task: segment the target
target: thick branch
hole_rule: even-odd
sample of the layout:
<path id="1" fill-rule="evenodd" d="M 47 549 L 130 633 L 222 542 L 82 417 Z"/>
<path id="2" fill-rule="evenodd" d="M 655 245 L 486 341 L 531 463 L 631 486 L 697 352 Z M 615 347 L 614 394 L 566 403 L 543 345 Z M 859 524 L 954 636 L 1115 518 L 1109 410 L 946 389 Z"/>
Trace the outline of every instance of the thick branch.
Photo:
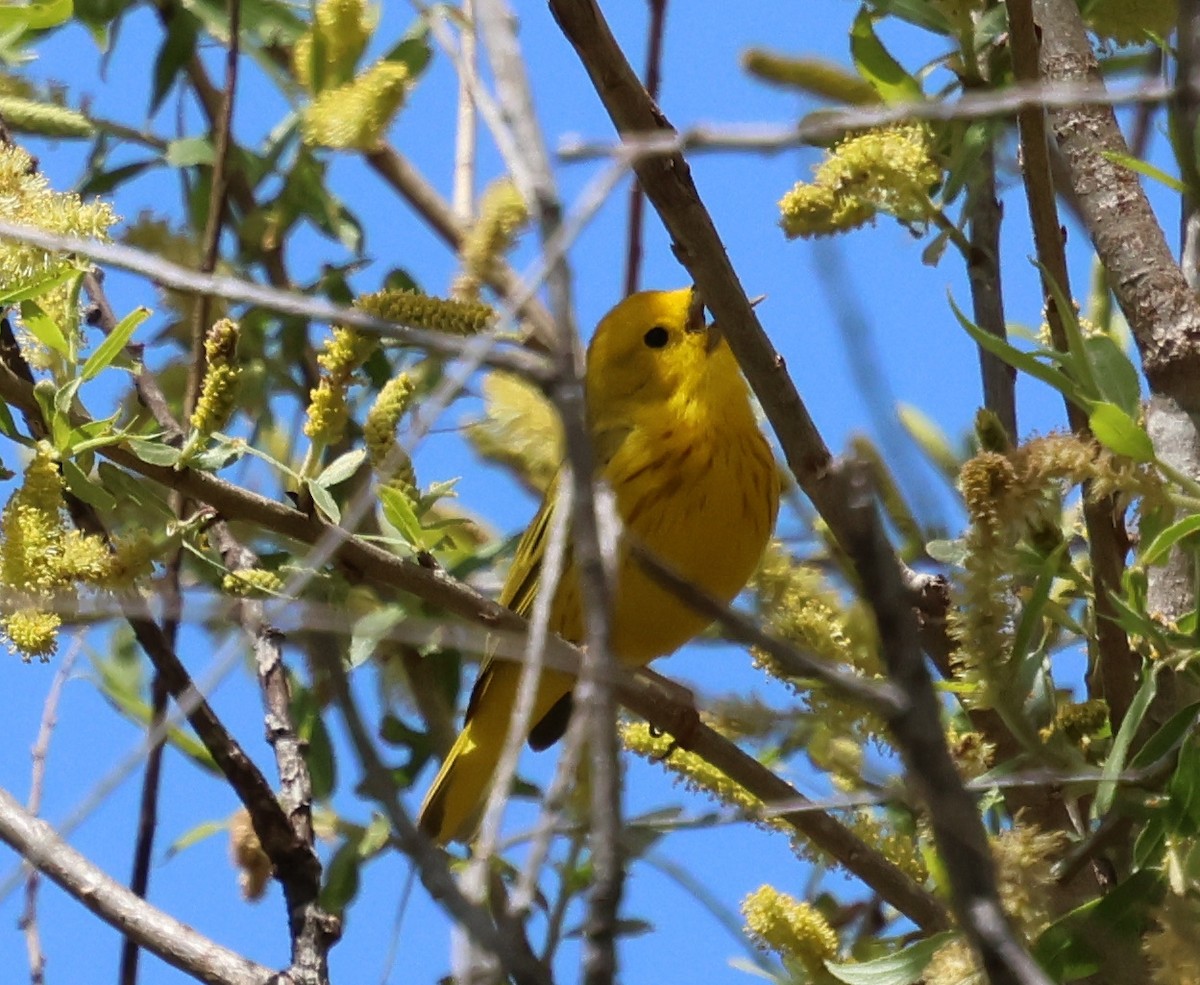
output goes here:
<path id="1" fill-rule="evenodd" d="M 1108 272 L 1112 289 L 1136 340 L 1152 391 L 1168 396 L 1190 413 L 1200 412 L 1200 305 L 1175 261 L 1135 172 L 1108 158 L 1106 154 L 1127 155 L 1129 151 L 1110 108 L 1094 105 L 1051 109 L 1049 119 L 1096 252 Z M 1041 36 L 1040 66 L 1044 83 L 1096 83 L 1099 79 L 1098 67 L 1075 0 L 1033 0 L 1033 11 Z"/>
<path id="2" fill-rule="evenodd" d="M 274 977 L 271 971 L 219 945 L 137 897 L 60 839 L 51 826 L 29 815 L 8 792 L 0 789 L 0 838 L 34 866 L 103 920 L 171 965 L 210 985 L 263 985 Z"/>

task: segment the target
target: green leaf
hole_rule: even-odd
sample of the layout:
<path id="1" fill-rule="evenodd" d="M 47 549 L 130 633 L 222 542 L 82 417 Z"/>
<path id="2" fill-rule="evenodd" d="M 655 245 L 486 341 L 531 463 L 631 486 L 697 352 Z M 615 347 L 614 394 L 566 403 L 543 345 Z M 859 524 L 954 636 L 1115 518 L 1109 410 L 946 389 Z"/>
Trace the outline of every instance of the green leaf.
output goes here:
<path id="1" fill-rule="evenodd" d="M 1168 800 L 1168 814 L 1175 827 L 1171 833 L 1193 839 L 1200 831 L 1200 737 L 1192 735 L 1183 743 L 1175 770 L 1167 786 Z"/>
<path id="2" fill-rule="evenodd" d="M 70 358 L 71 353 L 70 348 L 60 326 L 33 300 L 23 300 L 20 305 L 21 319 L 23 327 L 42 344 L 65 358 Z"/>
<path id="3" fill-rule="evenodd" d="M 404 620 L 406 614 L 402 608 L 395 606 L 384 606 L 370 612 L 356 620 L 353 627 L 347 660 L 351 669 L 360 666 L 372 657 L 378 646 L 379 642 L 389 634 L 393 627 Z"/>
<path id="4" fill-rule="evenodd" d="M 1087 409 L 1079 386 L 1060 369 L 1046 365 L 1030 353 L 1018 349 L 1007 342 L 976 326 L 964 315 L 951 297 L 950 302 L 953 311 L 960 324 L 972 339 L 983 349 L 995 355 L 1013 368 L 1045 383 L 1081 407 Z"/>
<path id="5" fill-rule="evenodd" d="M 129 438 L 127 442 L 131 451 L 142 461 L 152 465 L 165 466 L 175 466 L 180 460 L 180 449 L 155 441 L 146 440 L 139 438 Z"/>
<path id="6" fill-rule="evenodd" d="M 1151 566 L 1163 563 L 1173 547 L 1182 540 L 1200 529 L 1200 514 L 1195 514 L 1184 518 L 1172 524 L 1155 536 L 1151 542 L 1144 547 L 1138 560 L 1143 566 Z"/>
<path id="7" fill-rule="evenodd" d="M 157 54 L 153 68 L 153 82 L 149 113 L 152 117 L 174 84 L 177 77 L 196 53 L 198 27 L 194 18 L 187 11 L 177 8 L 167 20 L 167 36 Z"/>
<path id="8" fill-rule="evenodd" d="M 396 489 L 385 486 L 378 489 L 385 518 L 391 523 L 409 545 L 419 549 L 423 542 L 423 530 L 411 503 L 405 494 Z"/>
<path id="9" fill-rule="evenodd" d="M 1070 982 L 1096 973 L 1107 962 L 1129 950 L 1133 957 L 1150 910 L 1162 897 L 1162 876 L 1151 870 L 1142 870 L 1132 875 L 1105 896 L 1091 900 L 1058 919 L 1040 935 L 1034 947 L 1034 955 L 1054 982 Z"/>
<path id="10" fill-rule="evenodd" d="M 117 500 L 111 493 L 98 483 L 92 481 L 73 459 L 65 459 L 60 463 L 63 478 L 69 490 L 81 500 L 103 511 L 112 510 L 117 504 Z"/>
<path id="11" fill-rule="evenodd" d="M 1126 714 L 1102 768 L 1102 781 L 1098 784 L 1091 812 L 1093 818 L 1103 818 L 1110 809 L 1117 789 L 1117 779 L 1124 769 L 1132 743 L 1157 690 L 1156 665 L 1145 663 L 1142 670 L 1143 678 Z"/>
<path id="12" fill-rule="evenodd" d="M 871 961 L 837 964 L 825 961 L 826 968 L 837 980 L 850 985 L 909 985 L 919 980 L 934 953 L 939 949 L 959 936 L 956 931 L 944 931 L 906 947 L 892 954 Z"/>
<path id="13" fill-rule="evenodd" d="M 200 823 L 183 834 L 168 847 L 165 854 L 168 859 L 210 837 L 224 833 L 228 830 L 228 822 L 224 820 L 215 820 Z"/>
<path id="14" fill-rule="evenodd" d="M 1159 182 L 1171 190 L 1179 194 L 1188 194 L 1188 189 L 1186 183 L 1169 175 L 1165 172 L 1147 162 L 1123 153 L 1112 151 L 1101 151 L 1101 156 L 1113 163 L 1117 164 L 1151 179 Z"/>
<path id="15" fill-rule="evenodd" d="M 1025 602 L 1013 636 L 1012 652 L 1009 659 L 1015 695 L 1022 700 L 1030 690 L 1043 657 L 1041 650 L 1032 648 L 1035 633 L 1042 627 L 1042 617 L 1056 576 L 1061 567 L 1062 560 L 1067 548 L 1067 544 L 1062 544 L 1047 557 L 1028 598 Z"/>
<path id="16" fill-rule="evenodd" d="M 0 307 L 5 307 L 36 298 L 53 290 L 74 278 L 83 276 L 75 267 L 67 267 L 47 276 L 42 277 L 31 282 L 24 282 L 7 290 L 0 292 Z"/>
<path id="17" fill-rule="evenodd" d="M 962 567 L 968 555 L 968 551 L 965 542 L 960 539 L 952 540 L 944 539 L 930 540 L 924 547 L 930 558 L 941 563 L 958 567 Z"/>
<path id="18" fill-rule="evenodd" d="M 1200 702 L 1195 702 L 1177 712 L 1152 735 L 1129 763 L 1129 768 L 1135 770 L 1147 767 L 1169 753 L 1189 730 L 1200 722 Z"/>
<path id="19" fill-rule="evenodd" d="M 326 487 L 312 480 L 307 480 L 305 486 L 312 498 L 314 504 L 330 523 L 336 524 L 340 523 L 340 508 Z"/>
<path id="20" fill-rule="evenodd" d="M 1140 409 L 1141 387 L 1138 371 L 1127 354 L 1114 339 L 1106 335 L 1086 337 L 1084 343 L 1085 354 L 1102 398 L 1115 404 L 1132 417 L 1136 417 Z"/>
<path id="21" fill-rule="evenodd" d="M 292 713 L 298 737 L 306 743 L 304 757 L 311 773 L 313 797 L 318 800 L 328 800 L 336 786 L 336 760 L 331 741 L 315 698 L 311 691 L 295 683 L 292 704 Z"/>
<path id="22" fill-rule="evenodd" d="M 325 884 L 320 893 L 320 904 L 328 913 L 339 914 L 356 897 L 359 887 L 359 871 L 362 861 L 358 853 L 358 838 L 351 837 L 346 840 L 335 853 L 326 870 Z"/>
<path id="23" fill-rule="evenodd" d="M 1089 415 L 1089 424 L 1094 435 L 1109 450 L 1138 462 L 1152 462 L 1155 457 L 1154 447 L 1148 434 L 1131 416 L 1114 403 L 1101 402 L 1094 405 Z"/>
<path id="24" fill-rule="evenodd" d="M 87 199 L 110 194 L 121 185 L 160 163 L 157 157 L 134 162 L 106 170 L 91 171 L 76 191 L 82 198 Z"/>
<path id="25" fill-rule="evenodd" d="M 886 49 L 874 31 L 872 15 L 864 7 L 856 17 L 851 32 L 851 52 L 854 62 L 860 73 L 875 89 L 887 104 L 919 100 L 924 97 L 919 82 L 904 69 Z"/>
<path id="26" fill-rule="evenodd" d="M 65 23 L 73 16 L 73 0 L 44 0 L 40 2 L 34 2 L 19 5 L 13 4 L 0 6 L 0 30 L 6 31 L 17 30 L 44 30 Z"/>
<path id="27" fill-rule="evenodd" d="M 9 407 L 5 402 L 0 401 L 0 433 L 11 439 L 16 439 L 18 435 L 17 429 Z"/>
<path id="28" fill-rule="evenodd" d="M 378 812 L 373 812 L 372 819 L 363 833 L 358 846 L 358 854 L 361 859 L 366 859 L 379 853 L 388 843 L 391 837 L 391 826 L 387 818 Z"/>
<path id="29" fill-rule="evenodd" d="M 115 358 L 121 353 L 138 326 L 148 318 L 152 311 L 146 307 L 138 307 L 121 319 L 118 323 L 85 362 L 80 372 L 83 381 L 91 379 L 110 365 Z"/>
<path id="30" fill-rule="evenodd" d="M 353 476 L 366 458 L 366 449 L 357 449 L 345 453 L 333 461 L 312 481 L 328 489 L 333 487 L 347 480 Z"/>
<path id="31" fill-rule="evenodd" d="M 383 60 L 397 62 L 405 65 L 411 78 L 414 82 L 427 66 L 432 56 L 432 48 L 428 40 L 429 27 L 426 19 L 422 16 L 396 45 L 385 54 Z"/>
<path id="32" fill-rule="evenodd" d="M 210 139 L 206 137 L 193 137 L 173 140 L 168 144 L 164 159 L 167 164 L 176 168 L 181 168 L 202 165 L 209 166 L 213 164 L 215 159 L 215 153 L 213 145 Z"/>

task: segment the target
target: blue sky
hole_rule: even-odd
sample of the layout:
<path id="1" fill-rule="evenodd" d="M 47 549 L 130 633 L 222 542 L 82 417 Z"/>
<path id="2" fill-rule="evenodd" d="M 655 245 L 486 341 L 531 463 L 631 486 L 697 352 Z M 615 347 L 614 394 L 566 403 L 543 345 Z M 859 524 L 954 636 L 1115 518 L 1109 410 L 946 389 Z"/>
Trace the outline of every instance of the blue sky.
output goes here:
<path id="1" fill-rule="evenodd" d="M 841 451 L 852 434 L 868 432 L 904 467 L 903 480 L 928 521 L 957 526 L 951 499 L 890 422 L 871 410 L 854 381 L 856 360 L 883 370 L 876 399 L 914 404 L 957 440 L 970 426 L 979 394 L 976 352 L 949 312 L 948 290 L 965 309 L 969 301 L 965 273 L 951 254 L 935 269 L 920 263 L 921 242 L 889 220 L 834 241 L 788 243 L 777 228 L 777 200 L 796 179 L 807 177 L 820 152 L 805 148 L 767 156 L 705 153 L 692 159 L 694 177 L 749 293 L 767 295 L 759 313 L 831 448 Z M 798 3 L 694 1 L 670 9 L 661 106 L 676 125 L 792 121 L 807 108 L 797 97 L 758 85 L 740 72 L 739 55 L 752 44 L 848 62 L 847 33 L 857 5 L 839 0 Z M 228 789 L 168 752 L 151 899 L 221 942 L 271 966 L 286 965 L 286 935 L 278 890 L 257 906 L 240 901 L 222 837 L 209 839 L 167 860 L 163 849 L 202 821 L 223 818 L 237 806 Z M 631 874 L 624 914 L 654 922 L 654 932 L 622 944 L 623 980 L 745 982 L 747 974 L 728 965 L 745 952 L 685 891 L 647 865 Z M 51 747 L 43 815 L 56 822 L 68 815 L 101 775 L 136 744 L 140 733 L 108 707 L 86 679 L 88 661 L 82 656 L 63 697 Z M 666 859 L 705 884 L 728 909 L 764 881 L 803 896 L 812 870 L 796 861 L 785 840 L 742 824 L 675 835 L 659 849 Z M 370 291 L 388 266 L 404 266 L 432 293 L 447 288 L 455 258 L 352 156 L 331 166 L 335 189 L 367 224 L 367 253 L 374 261 L 359 274 L 355 286 Z M 567 134 L 606 139 L 612 129 L 576 58 L 543 4 L 520 3 L 521 35 L 541 119 L 552 151 Z M 81 30 L 66 30 L 45 46 L 29 71 L 39 79 L 68 81 L 93 94 L 97 113 L 129 120 L 129 100 L 143 106 L 150 69 L 150 13 L 131 15 L 100 83 L 95 46 Z M 415 461 L 423 484 L 460 475 L 461 502 L 507 533 L 521 529 L 536 505 L 494 468 L 481 466 L 453 432 L 469 411 L 455 406 Z M 407 871 L 404 860 L 392 854 L 369 866 L 342 942 L 333 952 L 334 981 L 379 981 Z M 50 982 L 110 981 L 115 977 L 118 937 L 52 887 L 43 887 L 40 914 Z M 454 77 L 447 60 L 437 55 L 394 128 L 393 140 L 444 193 L 450 190 Z M 571 251 L 579 324 L 590 327 L 619 297 L 623 273 L 626 195 L 623 184 Z M 23 798 L 30 782 L 27 758 L 56 663 L 21 667 L 13 657 L 0 701 L 9 752 L 0 762 L 0 785 Z M 432 981 L 448 970 L 448 924 L 418 886 L 405 911 L 393 981 Z M 71 841 L 116 876 L 126 878 L 141 775 L 134 774 L 100 805 Z M 1008 315 L 1013 322 L 1036 326 L 1041 305 L 1022 198 L 1007 193 L 1004 253 Z M 745 686 L 786 699 L 751 670 L 744 652 L 693 646 L 657 667 L 704 693 Z M 271 776 L 256 688 L 238 668 L 212 697 L 220 713 Z M 627 811 L 634 813 L 676 803 L 696 813 L 711 805 L 674 789 L 660 768 L 629 762 Z M 236 120 L 239 136 L 251 140 L 273 124 L 286 105 L 247 65 Z M 687 282 L 651 209 L 648 213 L 644 286 L 674 287 Z M 26 973 L 23 941 L 15 926 L 22 904 L 17 892 L 0 901 L 0 980 L 21 981 Z M 1061 402 L 1042 387 L 1022 382 L 1019 393 L 1022 430 L 1043 432 L 1062 425 Z M 123 188 L 115 204 L 128 219 L 177 198 L 168 177 L 151 176 Z M 618 37 L 640 66 L 646 20 L 642 3 L 608 3 Z M 37 145 L 41 165 L 59 189 L 77 180 L 82 152 L 71 145 Z M 910 68 L 936 56 L 939 47 L 911 30 L 885 25 L 881 33 Z M 305 232 L 292 245 L 301 277 L 343 257 L 336 245 Z M 118 308 L 157 303 L 151 286 L 116 274 L 110 282 Z M 561 165 L 556 174 L 568 205 L 598 171 L 594 163 Z M 1081 230 L 1069 230 L 1076 295 L 1085 294 L 1090 257 Z M 408 5 L 388 4 L 377 46 L 382 50 L 412 19 Z M 212 647 L 193 632 L 184 648 L 195 675 L 202 678 Z M 181 981 L 184 977 L 147 956 L 141 981 L 149 985 Z M 169 98 L 153 126 L 172 136 L 178 106 Z M 498 158 L 487 149 L 481 156 L 481 180 L 499 174 Z M 338 807 L 366 821 L 369 806 L 344 796 Z M 518 268 L 532 261 L 537 247 L 530 236 L 515 256 Z M 575 949 L 566 948 L 560 979 L 574 980 Z M 357 772 L 344 747 L 339 763 L 345 781 Z M 200 132 L 193 112 L 184 108 L 185 135 Z M 373 686 L 361 681 L 363 703 L 373 709 Z M 0 878 L 15 864 L 11 853 L 2 853 Z M 530 772 L 545 776 L 551 757 L 545 756 Z M 848 312 L 859 320 L 853 333 L 844 328 Z"/>

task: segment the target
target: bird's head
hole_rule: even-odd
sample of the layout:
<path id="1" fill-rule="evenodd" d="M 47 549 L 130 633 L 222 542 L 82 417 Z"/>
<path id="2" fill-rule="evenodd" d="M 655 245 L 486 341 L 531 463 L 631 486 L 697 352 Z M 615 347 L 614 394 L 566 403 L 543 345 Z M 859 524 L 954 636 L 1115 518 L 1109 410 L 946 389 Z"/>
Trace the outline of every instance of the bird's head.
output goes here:
<path id="1" fill-rule="evenodd" d="M 586 385 L 589 411 L 594 420 L 616 417 L 638 418 L 645 412 L 668 407 L 676 413 L 694 413 L 720 406 L 725 400 L 746 400 L 746 389 L 733 356 L 717 326 L 705 323 L 702 300 L 693 287 L 671 291 L 650 291 L 633 294 L 622 301 L 600 321 L 588 350 Z"/>

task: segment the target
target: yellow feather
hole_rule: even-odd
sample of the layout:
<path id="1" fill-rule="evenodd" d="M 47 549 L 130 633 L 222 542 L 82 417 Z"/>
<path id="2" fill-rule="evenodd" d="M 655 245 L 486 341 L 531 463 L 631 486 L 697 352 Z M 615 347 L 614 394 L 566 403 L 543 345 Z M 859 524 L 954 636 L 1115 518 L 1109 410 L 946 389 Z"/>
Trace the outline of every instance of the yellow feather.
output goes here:
<path id="1" fill-rule="evenodd" d="M 746 386 L 731 352 L 715 327 L 705 325 L 692 289 L 634 294 L 620 303 L 600 322 L 588 351 L 586 382 L 589 426 L 597 452 L 600 477 L 613 488 L 623 525 L 634 540 L 708 593 L 728 602 L 742 589 L 758 563 L 774 525 L 778 504 L 778 479 L 773 456 L 756 423 Z M 464 728 L 425 797 L 419 820 L 422 829 L 440 843 L 470 839 L 475 833 L 507 731 L 521 671 L 519 664 L 492 660 L 484 663 L 468 707 Z M 645 572 L 622 546 L 619 550 L 612 630 L 613 652 L 624 665 L 637 668 L 678 648 L 705 628 L 708 623 Z M 553 482 L 538 513 L 521 540 L 499 601 L 528 617 L 537 589 L 558 483 Z M 562 734 L 561 701 L 570 692 L 575 680 L 562 672 L 543 671 L 532 717 L 535 747 L 541 748 Z M 577 577 L 568 553 L 564 574 L 551 606 L 550 629 L 570 642 L 583 640 L 583 616 Z"/>

